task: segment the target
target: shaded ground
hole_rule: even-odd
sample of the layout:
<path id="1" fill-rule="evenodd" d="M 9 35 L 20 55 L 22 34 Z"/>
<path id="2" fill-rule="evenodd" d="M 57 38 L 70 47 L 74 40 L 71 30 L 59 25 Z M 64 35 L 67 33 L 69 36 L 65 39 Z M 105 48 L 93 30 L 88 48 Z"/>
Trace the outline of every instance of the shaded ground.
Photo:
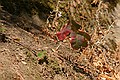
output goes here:
<path id="1" fill-rule="evenodd" d="M 45 35 L 42 34 L 45 33 L 41 30 L 37 30 L 40 27 L 38 26 L 36 25 L 33 26 L 29 24 L 26 24 L 30 21 L 26 21 L 25 25 L 20 26 L 18 27 L 19 24 L 24 24 L 22 23 L 17 21 L 18 23 L 18 25 L 17 25 L 13 23 L 9 23 L 11 22 L 9 19 L 11 19 L 11 15 L 7 14 L 9 18 L 8 20 L 8 21 L 2 20 L 0 21 L 1 27 L 0 25 L 1 30 L 0 37 L 0 57 L 1 55 L 0 62 L 0 80 L 54 80 L 72 80 L 82 78 L 85 76 L 79 76 L 80 74 L 73 70 L 73 66 L 76 66 L 75 63 L 71 63 L 71 61 L 77 59 L 75 58 L 81 54 L 79 53 L 75 53 L 71 50 L 69 45 L 67 41 L 66 42 L 65 41 L 63 46 L 60 46 L 58 50 L 57 49 L 60 43 L 55 43 L 49 36 Z M 47 58 L 42 61 L 40 60 L 39 62 L 37 55 L 39 51 L 43 51 L 44 49 L 47 53 Z M 80 71 L 87 76 L 85 78 L 87 77 L 93 78 L 92 77 L 88 72 L 87 74 L 84 70 Z M 8 12 L 1 11 L 1 18 L 6 18 L 4 15 Z M 26 27 L 27 28 L 30 28 L 31 31 L 29 31 L 29 29 L 27 29 L 28 31 L 26 31 Z M 23 28 L 22 26 L 24 26 L 24 30 Z M 16 21 L 15 18 L 14 21 Z M 36 30 L 36 26 L 37 26 L 37 28 Z M 28 27 L 25 26 L 30 26 Z M 63 57 L 60 56 L 65 56 Z M 37 38 L 36 36 L 37 34 Z M 58 55 L 59 54 L 61 55 Z"/>
<path id="2" fill-rule="evenodd" d="M 96 80 L 100 73 L 101 75 L 100 70 L 96 70 L 101 66 L 97 67 L 94 67 L 92 63 L 96 61 L 92 62 L 92 58 L 97 58 L 91 53 L 82 53 L 81 55 L 81 51 L 76 51 L 72 50 L 67 40 L 62 43 L 59 42 L 57 43 L 47 35 L 44 31 L 45 30 L 44 26 L 44 22 L 42 22 L 36 15 L 31 18 L 26 15 L 27 16 L 17 17 L 11 16 L 10 14 L 5 11 L 1 11 L 1 13 L 0 17 L 4 20 L 0 20 L 0 26 L 1 30 L 0 35 L 0 80 Z M 119 72 L 119 59 L 118 61 L 114 60 L 114 57 L 117 57 L 117 54 L 109 54 L 112 55 L 107 57 L 111 58 L 110 62 L 117 66 L 118 71 L 115 72 Z M 102 67 L 105 67 L 104 70 L 108 71 L 110 77 L 108 80 L 118 80 L 114 78 L 113 79 L 114 69 L 110 68 L 109 69 L 111 70 L 108 70 L 108 67 L 104 66 Z M 39 59 L 37 55 L 40 51 L 46 51 L 45 57 L 41 59 Z M 86 55 L 91 54 L 91 57 Z M 119 74 L 117 74 L 118 78 L 119 80 Z M 58 45 L 62 44 L 61 45 L 61 46 Z M 100 80 L 102 79 L 97 79 Z"/>

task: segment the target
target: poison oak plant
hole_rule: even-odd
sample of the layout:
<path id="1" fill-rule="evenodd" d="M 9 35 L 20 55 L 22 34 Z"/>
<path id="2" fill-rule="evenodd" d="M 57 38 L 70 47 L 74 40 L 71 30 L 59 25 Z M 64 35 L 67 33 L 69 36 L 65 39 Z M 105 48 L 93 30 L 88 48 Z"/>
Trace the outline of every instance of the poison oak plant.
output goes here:
<path id="1" fill-rule="evenodd" d="M 71 46 L 72 48 L 77 50 L 77 49 L 81 48 L 85 47 L 84 48 L 88 46 L 88 40 L 89 42 L 91 38 L 90 35 L 85 32 L 79 30 L 80 26 L 81 25 L 77 24 L 74 20 L 71 20 L 71 21 L 66 24 L 68 25 L 64 25 L 60 31 L 56 33 L 56 34 L 58 38 L 58 40 L 63 41 L 65 38 L 66 40 L 67 35 L 68 36 L 70 37 L 68 38 L 71 44 Z"/>

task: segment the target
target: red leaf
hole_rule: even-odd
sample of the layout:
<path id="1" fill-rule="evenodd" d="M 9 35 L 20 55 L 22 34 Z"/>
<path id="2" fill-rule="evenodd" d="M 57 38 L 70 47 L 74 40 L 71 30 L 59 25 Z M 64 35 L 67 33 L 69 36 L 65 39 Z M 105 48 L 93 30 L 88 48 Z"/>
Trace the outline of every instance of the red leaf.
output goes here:
<path id="1" fill-rule="evenodd" d="M 69 24 L 65 25 L 64 25 L 62 29 L 60 30 L 61 31 L 56 34 L 59 40 L 63 41 L 67 36 L 68 35 L 71 33 L 70 26 Z"/>
<path id="2" fill-rule="evenodd" d="M 69 40 L 70 38 L 70 43 L 74 42 L 72 41 L 75 40 L 76 36 L 76 33 L 75 32 L 71 32 L 70 36 Z"/>

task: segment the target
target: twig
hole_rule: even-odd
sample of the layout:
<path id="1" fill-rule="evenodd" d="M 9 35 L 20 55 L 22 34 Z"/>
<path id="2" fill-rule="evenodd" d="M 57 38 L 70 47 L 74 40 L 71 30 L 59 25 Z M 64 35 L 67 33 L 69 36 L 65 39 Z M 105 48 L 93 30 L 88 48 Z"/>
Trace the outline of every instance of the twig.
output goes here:
<path id="1" fill-rule="evenodd" d="M 58 0 L 57 3 L 55 13 L 56 11 L 55 15 L 55 19 L 54 17 L 52 24 L 52 27 L 55 28 L 55 21 L 56 21 L 58 17 L 58 14 L 59 10 L 58 12 L 59 6 L 59 2 L 61 1 Z"/>

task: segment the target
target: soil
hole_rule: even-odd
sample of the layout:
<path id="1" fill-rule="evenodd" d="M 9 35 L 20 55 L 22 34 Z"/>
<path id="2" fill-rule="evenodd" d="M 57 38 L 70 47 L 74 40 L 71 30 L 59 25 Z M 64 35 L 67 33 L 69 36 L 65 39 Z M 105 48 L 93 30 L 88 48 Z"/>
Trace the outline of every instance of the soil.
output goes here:
<path id="1" fill-rule="evenodd" d="M 5 19 L 5 20 L 1 20 L 0 26 L 1 30 L 0 37 L 0 57 L 1 55 L 0 62 L 0 80 L 72 80 L 76 77 L 73 75 L 79 75 L 71 68 L 73 67 L 69 65 L 72 63 L 67 63 L 64 58 L 62 59 L 61 60 L 61 56 L 63 56 L 67 57 L 69 53 L 69 55 L 73 55 L 74 53 L 70 48 L 68 42 L 64 42 L 64 46 L 60 45 L 62 46 L 59 47 L 60 44 L 53 41 L 49 36 L 45 35 L 43 31 L 37 29 L 44 29 L 38 23 L 38 25 L 31 23 L 30 24 L 30 20 L 27 20 L 26 23 L 22 23 L 21 21 L 25 22 L 26 18 L 25 16 L 15 18 L 11 21 L 11 18 L 13 18 L 10 14 L 5 11 L 1 11 L 1 18 Z M 46 55 L 44 58 L 40 59 L 39 59 L 37 55 L 40 51 L 46 51 Z M 6 21 L 6 17 L 6 16 L 3 15 L 7 15 L 8 17 Z M 38 18 L 37 21 L 42 21 L 37 17 Z M 75 54 L 76 56 L 80 54 Z M 58 50 L 57 47 L 58 47 L 60 48 Z M 33 17 L 35 18 L 34 20 L 37 18 Z M 44 22 L 39 22 L 42 23 Z M 56 55 L 59 54 L 61 55 Z M 35 20 L 34 22 L 36 22 Z M 77 77 L 76 78 L 77 80 Z"/>
<path id="2" fill-rule="evenodd" d="M 19 17 L 13 16 L 7 12 L 3 10 L 1 10 L 0 15 L 1 19 L 0 22 L 0 26 L 1 30 L 0 31 L 0 80 L 96 80 L 95 76 L 96 76 L 100 73 L 95 72 L 94 73 L 95 69 L 91 64 L 86 63 L 89 61 L 89 56 L 86 56 L 88 55 L 80 53 L 83 51 L 77 50 L 73 50 L 70 45 L 68 41 L 66 40 L 63 42 L 56 42 L 47 35 L 44 30 L 47 29 L 42 25 L 45 25 L 45 22 L 40 19 L 36 16 L 34 16 L 31 18 L 26 15 L 26 16 Z M 120 78 L 120 66 L 119 64 L 117 67 L 115 71 L 119 73 L 115 76 L 117 76 L 117 79 L 105 79 L 108 80 L 119 80 Z M 114 31 L 118 31 L 115 35 L 118 46 L 120 43 L 120 39 L 118 28 L 116 30 L 116 28 L 112 30 Z M 37 55 L 38 54 L 45 51 L 45 55 L 42 58 Z M 120 55 L 119 57 L 120 52 L 118 52 L 119 60 L 118 59 L 118 64 L 120 60 Z M 119 22 L 117 22 L 115 23 L 119 25 Z M 115 56 L 117 55 L 115 54 L 114 54 Z M 101 79 L 99 80 L 104 80 L 102 79 Z M 36 23 L 38 22 L 39 24 Z"/>

